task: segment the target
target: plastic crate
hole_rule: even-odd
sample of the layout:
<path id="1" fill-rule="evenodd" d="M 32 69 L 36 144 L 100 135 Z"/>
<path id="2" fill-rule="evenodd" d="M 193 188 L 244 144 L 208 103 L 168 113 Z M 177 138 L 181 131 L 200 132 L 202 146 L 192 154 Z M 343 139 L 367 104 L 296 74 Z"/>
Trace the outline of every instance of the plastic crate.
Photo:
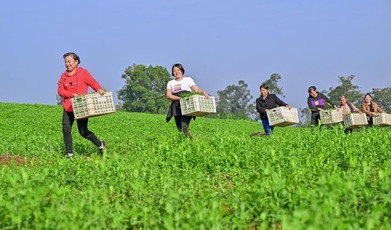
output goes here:
<path id="1" fill-rule="evenodd" d="M 202 95 L 193 95 L 188 97 L 182 98 L 180 99 L 180 103 L 181 111 L 182 115 L 191 116 L 202 116 L 216 113 L 215 97 L 211 96 L 207 99 Z"/>
<path id="2" fill-rule="evenodd" d="M 352 113 L 347 115 L 343 118 L 343 120 L 344 126 L 347 128 L 355 128 L 367 125 L 368 123 L 365 113 Z"/>
<path id="3" fill-rule="evenodd" d="M 385 113 L 379 113 L 378 116 L 374 116 L 373 119 L 373 123 L 374 125 L 387 126 L 391 126 L 391 114 Z"/>
<path id="4" fill-rule="evenodd" d="M 320 111 L 320 118 L 322 122 L 322 124 L 331 124 L 338 123 L 343 121 L 342 109 L 338 109 L 340 110 L 324 110 Z"/>
<path id="5" fill-rule="evenodd" d="M 92 93 L 81 95 L 71 98 L 71 101 L 75 118 L 75 119 L 79 119 L 97 116 L 101 115 L 108 114 L 115 112 L 115 106 L 113 101 L 112 92 L 107 92 L 103 95 L 96 93 Z"/>
<path id="6" fill-rule="evenodd" d="M 298 110 L 295 108 L 288 109 L 290 108 L 283 106 L 275 108 L 266 111 L 270 126 L 274 126 L 283 127 L 292 125 L 297 124 L 299 123 Z"/>

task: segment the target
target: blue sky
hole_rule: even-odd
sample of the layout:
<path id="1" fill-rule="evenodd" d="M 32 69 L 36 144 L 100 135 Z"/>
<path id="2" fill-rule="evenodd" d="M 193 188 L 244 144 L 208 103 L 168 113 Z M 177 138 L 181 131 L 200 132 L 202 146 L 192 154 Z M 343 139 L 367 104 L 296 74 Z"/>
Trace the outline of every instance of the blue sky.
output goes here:
<path id="1" fill-rule="evenodd" d="M 281 83 L 285 96 L 284 101 L 295 107 L 306 107 L 307 87 L 314 84 L 320 90 L 338 86 L 337 77 L 355 74 L 353 83 L 359 85 L 364 93 L 374 88 L 391 87 L 391 1 L 387 0 L 330 0 L 326 1 L 294 0 L 290 1 L 238 0 L 223 1 L 193 0 L 136 1 L 126 0 L 103 1 L 99 0 L 65 1 L 39 0 L 35 1 L 3 0 L 0 9 L 0 49 L 2 53 L 0 57 L 0 102 L 51 104 L 56 104 L 57 83 L 64 68 L 62 54 L 71 51 L 76 52 L 81 58 L 81 66 L 87 68 L 100 83 L 110 91 L 115 92 L 122 88 L 125 83 L 121 76 L 125 69 L 133 64 L 158 65 L 166 67 L 169 71 L 173 63 L 183 63 L 187 75 L 192 76 L 199 87 L 216 96 L 218 91 L 243 79 L 248 85 L 254 99 L 259 96 L 259 85 L 273 73 L 282 75 Z"/>

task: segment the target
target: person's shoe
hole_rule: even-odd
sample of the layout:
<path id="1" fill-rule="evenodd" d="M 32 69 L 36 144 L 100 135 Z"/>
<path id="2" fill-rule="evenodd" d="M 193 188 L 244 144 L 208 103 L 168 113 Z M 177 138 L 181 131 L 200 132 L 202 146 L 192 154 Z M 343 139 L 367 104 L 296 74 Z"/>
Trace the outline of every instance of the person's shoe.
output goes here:
<path id="1" fill-rule="evenodd" d="M 73 157 L 73 153 L 66 153 L 65 157 L 68 158 L 72 158 Z"/>
<path id="2" fill-rule="evenodd" d="M 98 148 L 99 150 L 99 156 L 103 157 L 105 150 L 105 149 L 107 146 L 107 145 L 106 141 L 102 141 L 102 145 Z"/>

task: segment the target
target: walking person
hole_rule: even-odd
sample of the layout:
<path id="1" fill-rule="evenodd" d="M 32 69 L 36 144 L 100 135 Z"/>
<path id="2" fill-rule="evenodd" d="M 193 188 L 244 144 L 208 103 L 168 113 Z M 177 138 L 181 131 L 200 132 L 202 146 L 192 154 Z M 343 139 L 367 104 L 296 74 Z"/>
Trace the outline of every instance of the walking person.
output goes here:
<path id="1" fill-rule="evenodd" d="M 181 95 L 194 91 L 195 92 L 202 93 L 205 98 L 208 98 L 209 96 L 205 91 L 199 88 L 191 77 L 184 77 L 183 75 L 185 71 L 184 67 L 180 64 L 174 64 L 172 67 L 172 76 L 175 78 L 167 83 L 166 98 L 172 101 L 166 118 L 166 122 L 169 122 L 172 117 L 174 117 L 177 129 L 179 131 L 184 133 L 186 137 L 191 138 L 192 137 L 189 131 L 189 126 L 190 122 L 193 117 L 189 116 L 182 115 L 180 105 L 180 101 Z"/>
<path id="2" fill-rule="evenodd" d="M 260 116 L 262 123 L 264 129 L 265 135 L 269 135 L 273 133 L 274 127 L 275 126 L 270 126 L 266 111 L 272 109 L 276 108 L 278 106 L 286 106 L 290 108 L 292 108 L 290 106 L 281 100 L 274 94 L 269 94 L 269 89 L 267 85 L 262 84 L 260 87 L 260 97 L 256 99 L 256 108 L 257 110 L 260 114 Z"/>
<path id="3" fill-rule="evenodd" d="M 80 63 L 80 59 L 78 55 L 72 52 L 70 52 L 63 55 L 64 62 L 66 70 L 61 75 L 58 85 L 58 93 L 63 99 L 63 108 L 62 125 L 63 137 L 65 145 L 66 154 L 65 156 L 69 158 L 74 156 L 73 149 L 73 141 L 71 132 L 73 123 L 74 123 L 75 119 L 71 102 L 71 98 L 81 94 L 88 94 L 88 87 L 90 87 L 101 95 L 105 93 L 101 86 L 86 69 L 78 66 Z M 78 119 L 77 124 L 78 130 L 81 136 L 91 141 L 94 145 L 98 147 L 99 155 L 103 157 L 104 149 L 106 146 L 106 142 L 99 140 L 95 135 L 95 134 L 88 129 L 88 117 L 83 119 Z"/>
<path id="4" fill-rule="evenodd" d="M 340 101 L 340 108 L 342 111 L 342 116 L 344 117 L 352 113 L 358 112 L 356 113 L 362 113 L 359 109 L 355 107 L 352 103 L 348 102 L 348 100 L 346 96 L 343 95 L 339 97 Z M 346 133 L 344 134 L 348 134 L 352 133 L 353 129 L 351 128 L 345 128 L 344 132 Z"/>
<path id="5" fill-rule="evenodd" d="M 362 107 L 362 111 L 366 114 L 368 122 L 368 126 L 373 126 L 373 118 L 374 116 L 378 116 L 378 113 L 383 113 L 384 111 L 377 103 L 372 101 L 372 97 L 370 93 L 366 93 L 364 97 L 364 101 L 361 106 Z"/>
<path id="6" fill-rule="evenodd" d="M 326 109 L 328 104 L 336 109 L 339 109 L 338 106 L 333 103 L 332 102 L 329 98 L 322 93 L 318 92 L 315 86 L 309 86 L 308 91 L 309 95 L 307 99 L 307 104 L 311 112 L 311 124 L 317 126 L 319 125 L 320 116 L 319 112 Z"/>

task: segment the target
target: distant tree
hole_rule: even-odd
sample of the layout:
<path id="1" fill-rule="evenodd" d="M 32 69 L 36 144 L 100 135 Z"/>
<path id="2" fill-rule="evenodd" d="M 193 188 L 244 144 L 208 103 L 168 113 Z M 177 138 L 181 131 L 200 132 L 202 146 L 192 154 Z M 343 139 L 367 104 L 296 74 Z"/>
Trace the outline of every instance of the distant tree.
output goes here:
<path id="1" fill-rule="evenodd" d="M 382 109 L 389 113 L 391 113 L 391 87 L 386 87 L 388 88 L 373 88 L 372 91 L 372 100 L 376 102 Z"/>
<path id="2" fill-rule="evenodd" d="M 275 73 L 273 73 L 270 77 L 269 79 L 262 83 L 263 84 L 268 86 L 269 88 L 269 92 L 270 94 L 274 94 L 282 96 L 284 96 L 283 93 L 282 87 L 278 86 L 278 82 L 281 80 L 281 76 L 279 74 Z"/>
<path id="3" fill-rule="evenodd" d="M 253 98 L 250 93 L 248 86 L 243 80 L 239 80 L 238 85 L 231 85 L 227 86 L 224 90 L 217 92 L 218 96 L 218 100 L 216 108 L 218 116 L 224 118 L 247 119 L 253 115 L 255 107 L 253 104 L 250 104 L 251 99 Z"/>
<path id="4" fill-rule="evenodd" d="M 170 102 L 165 97 L 166 87 L 167 83 L 170 79 L 170 74 L 167 69 L 161 66 L 149 66 L 132 64 L 134 66 L 129 66 L 122 75 L 122 78 L 125 79 L 125 86 L 121 90 L 117 91 L 119 102 L 123 110 L 131 112 L 161 113 L 165 113 Z"/>
<path id="5" fill-rule="evenodd" d="M 359 90 L 359 86 L 353 84 L 352 81 L 353 80 L 355 76 L 354 75 L 350 75 L 346 77 L 344 76 L 339 76 L 338 78 L 338 82 L 340 82 L 340 85 L 336 87 L 331 87 L 327 90 L 322 91 L 322 93 L 324 93 L 329 96 L 332 102 L 338 104 L 340 96 L 345 95 L 348 99 L 348 101 L 356 105 L 357 105 L 362 101 L 363 93 Z"/>

